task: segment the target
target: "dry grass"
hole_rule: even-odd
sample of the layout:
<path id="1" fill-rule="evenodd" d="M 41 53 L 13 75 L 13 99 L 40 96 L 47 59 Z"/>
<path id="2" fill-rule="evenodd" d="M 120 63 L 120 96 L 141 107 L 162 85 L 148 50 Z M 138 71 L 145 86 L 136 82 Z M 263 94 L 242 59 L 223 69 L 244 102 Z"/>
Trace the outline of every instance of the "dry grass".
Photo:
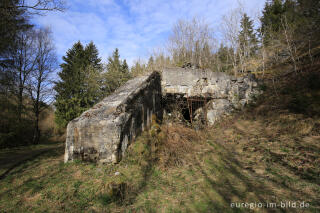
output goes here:
<path id="1" fill-rule="evenodd" d="M 175 126 L 170 125 L 166 125 L 162 126 L 162 134 L 158 137 L 162 137 L 159 149 L 158 158 L 159 156 L 159 164 L 164 168 L 175 166 L 181 166 L 186 164 L 186 160 L 188 160 L 188 156 L 196 151 L 195 148 L 196 148 L 195 144 L 202 139 L 201 138 L 200 135 L 194 130 L 183 126 L 178 124 L 173 125 Z"/>

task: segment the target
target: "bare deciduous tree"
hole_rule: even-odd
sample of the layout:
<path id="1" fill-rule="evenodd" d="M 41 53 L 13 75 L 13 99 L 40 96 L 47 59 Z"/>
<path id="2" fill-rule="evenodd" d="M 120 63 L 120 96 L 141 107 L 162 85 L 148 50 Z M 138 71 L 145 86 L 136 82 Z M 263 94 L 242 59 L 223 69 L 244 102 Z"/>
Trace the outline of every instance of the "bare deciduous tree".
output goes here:
<path id="1" fill-rule="evenodd" d="M 34 46 L 35 41 L 32 30 L 28 30 L 30 31 L 20 33 L 17 37 L 17 41 L 16 42 L 7 53 L 9 58 L 12 62 L 9 69 L 11 70 L 14 75 L 15 88 L 15 93 L 17 96 L 18 108 L 17 112 L 18 120 L 21 120 L 23 109 L 23 98 L 25 90 L 25 85 L 29 78 L 31 73 L 34 69 L 36 60 L 35 61 Z"/>
<path id="2" fill-rule="evenodd" d="M 183 65 L 185 63 L 190 63 L 197 66 L 204 68 L 208 67 L 211 60 L 212 50 L 215 41 L 213 35 L 213 31 L 211 27 L 203 19 L 194 18 L 190 21 L 186 20 L 179 20 L 175 26 L 173 27 L 171 36 L 169 38 L 168 47 L 168 51 L 171 55 L 174 62 L 179 66 Z"/>
<path id="3" fill-rule="evenodd" d="M 37 14 L 39 15 L 46 11 L 64 11 L 65 9 L 65 1 L 63 0 L 40 0 L 32 1 L 18 0 L 13 4 L 5 4 L 1 5 L 0 9 L 11 10 L 12 10 L 14 6 L 14 9 L 22 9 L 26 10 L 27 13 L 32 14 Z"/>
<path id="4" fill-rule="evenodd" d="M 233 10 L 228 13 L 228 15 L 223 16 L 222 21 L 221 28 L 224 39 L 225 42 L 227 46 L 232 47 L 230 48 L 234 51 L 230 51 L 230 57 L 232 61 L 234 71 L 234 75 L 237 75 L 238 69 L 238 58 L 237 56 L 240 44 L 239 43 L 238 37 L 240 29 L 240 23 L 241 17 L 243 13 L 241 8 L 240 7 L 238 8 Z"/>
<path id="5" fill-rule="evenodd" d="M 297 63 L 298 57 L 297 52 L 297 48 L 296 44 L 294 40 L 294 31 L 293 26 L 289 26 L 291 25 L 289 24 L 286 16 L 283 16 L 281 19 L 281 24 L 286 45 L 286 48 L 288 52 L 292 63 L 294 68 L 294 71 L 297 72 Z"/>
<path id="6" fill-rule="evenodd" d="M 40 29 L 35 31 L 34 32 L 35 41 L 34 44 L 34 51 L 35 56 L 34 61 L 35 66 L 31 73 L 31 77 L 29 81 L 27 86 L 29 94 L 33 104 L 33 111 L 35 119 L 34 126 L 33 143 L 38 145 L 40 136 L 39 123 L 39 117 L 41 112 L 44 108 L 52 96 L 52 82 L 50 81 L 50 77 L 53 73 L 56 68 L 57 62 L 55 51 L 52 41 L 51 34 L 49 29 Z"/>

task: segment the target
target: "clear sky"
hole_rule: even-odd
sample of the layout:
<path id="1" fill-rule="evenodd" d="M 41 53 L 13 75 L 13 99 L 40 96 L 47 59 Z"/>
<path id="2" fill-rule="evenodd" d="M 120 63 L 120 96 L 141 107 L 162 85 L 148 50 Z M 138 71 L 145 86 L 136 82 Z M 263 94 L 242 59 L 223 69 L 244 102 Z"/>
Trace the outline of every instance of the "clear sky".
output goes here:
<path id="1" fill-rule="evenodd" d="M 166 40 L 174 23 L 179 19 L 190 19 L 195 16 L 205 19 L 214 29 L 218 29 L 221 17 L 238 5 L 238 0 L 67 0 L 67 9 L 64 13 L 55 12 L 51 12 L 43 16 L 34 16 L 33 23 L 44 27 L 49 26 L 52 30 L 58 56 L 61 63 L 61 58 L 72 45 L 79 40 L 85 44 L 91 41 L 95 43 L 104 62 L 115 48 L 119 48 L 121 58 L 126 58 L 130 66 L 137 58 L 146 59 L 152 53 L 153 49 L 162 46 Z M 257 14 L 263 7 L 265 0 L 241 0 L 246 12 L 250 15 Z"/>

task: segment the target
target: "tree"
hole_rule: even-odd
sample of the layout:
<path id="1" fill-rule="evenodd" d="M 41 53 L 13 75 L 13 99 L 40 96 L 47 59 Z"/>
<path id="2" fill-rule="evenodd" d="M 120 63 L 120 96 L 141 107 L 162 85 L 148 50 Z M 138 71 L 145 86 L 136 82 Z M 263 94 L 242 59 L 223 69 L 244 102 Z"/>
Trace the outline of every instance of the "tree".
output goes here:
<path id="1" fill-rule="evenodd" d="M 41 12 L 52 11 L 64 11 L 65 9 L 65 2 L 62 0 L 38 0 L 34 1 L 14 0 L 10 2 L 12 3 L 7 3 L 9 1 L 5 0 L 3 1 L 7 1 L 4 5 L 0 5 L 0 9 L 10 10 L 13 9 L 21 9 L 26 11 L 30 14 L 41 14 Z"/>
<path id="2" fill-rule="evenodd" d="M 231 62 L 230 57 L 232 50 L 226 46 L 222 44 L 221 44 L 216 54 L 214 55 L 216 56 L 215 61 L 216 70 L 219 72 L 228 72 L 231 70 L 232 66 L 232 60 Z"/>
<path id="3" fill-rule="evenodd" d="M 31 83 L 35 80 L 34 75 L 37 68 L 38 57 L 37 52 L 37 43 L 38 37 L 37 28 L 29 22 L 29 18 L 36 14 L 43 15 L 47 11 L 61 11 L 63 5 L 61 0 L 36 0 L 32 1 L 14 0 L 1 0 L 0 3 L 0 91 L 1 100 L 0 105 L 1 116 L 0 129 L 0 146 L 9 146 L 27 144 L 32 141 L 33 131 L 33 124 L 34 114 L 32 110 L 34 107 L 31 99 L 29 93 Z"/>
<path id="4" fill-rule="evenodd" d="M 30 78 L 31 74 L 35 66 L 36 55 L 34 53 L 34 38 L 32 29 L 25 32 L 20 32 L 16 35 L 15 42 L 9 45 L 8 48 L 2 56 L 11 63 L 6 63 L 6 65 L 1 67 L 1 110 L 3 113 L 1 116 L 0 138 L 1 146 L 10 146 L 20 144 L 28 144 L 32 138 L 32 122 L 29 115 L 30 115 L 27 102 L 26 94 L 26 85 Z"/>
<path id="5" fill-rule="evenodd" d="M 240 22 L 240 30 L 238 38 L 239 42 L 239 48 L 238 50 L 239 60 L 241 67 L 242 72 L 245 72 L 247 69 L 247 65 L 248 60 L 256 54 L 258 48 L 257 44 L 258 42 L 253 27 L 253 20 L 252 20 L 248 17 L 246 13 L 244 13 Z"/>
<path id="6" fill-rule="evenodd" d="M 264 42 L 268 42 L 272 41 L 273 34 L 278 34 L 281 30 L 281 18 L 282 16 L 285 12 L 283 5 L 282 0 L 273 0 L 271 1 L 267 1 L 265 4 L 260 21 L 261 21 L 261 31 L 265 37 L 264 38 Z"/>
<path id="7" fill-rule="evenodd" d="M 286 19 L 286 23 L 290 26 L 294 28 L 294 37 L 300 47 L 302 45 L 304 50 L 309 50 L 309 55 L 312 61 L 313 61 L 312 57 L 311 48 L 319 45 L 320 35 L 320 1 L 316 0 L 300 0 L 292 1 L 286 0 L 285 4 L 288 9 L 289 7 L 290 13 L 286 13 L 286 17 L 283 17 L 282 20 Z M 283 23 L 282 26 L 283 28 Z"/>
<path id="8" fill-rule="evenodd" d="M 224 40 L 226 44 L 231 50 L 232 51 L 228 51 L 230 55 L 229 56 L 232 62 L 233 71 L 235 76 L 238 74 L 238 59 L 237 55 L 239 48 L 240 45 L 238 37 L 240 31 L 240 27 L 239 25 L 243 12 L 242 13 L 242 8 L 239 7 L 229 12 L 228 15 L 223 16 L 222 23 L 222 32 Z"/>
<path id="9" fill-rule="evenodd" d="M 46 107 L 49 100 L 52 96 L 52 91 L 50 78 L 56 67 L 57 62 L 54 47 L 52 43 L 51 32 L 47 29 L 40 29 L 35 31 L 34 37 L 35 37 L 34 49 L 36 57 L 35 58 L 35 65 L 34 69 L 31 74 L 31 79 L 29 80 L 27 88 L 29 92 L 30 98 L 32 101 L 34 117 L 35 117 L 34 126 L 33 140 L 33 144 L 38 144 L 40 139 L 39 120 L 40 114 L 45 107 Z"/>
<path id="10" fill-rule="evenodd" d="M 147 68 L 150 72 L 151 71 L 154 69 L 154 61 L 153 56 L 150 56 L 148 61 Z"/>
<path id="11" fill-rule="evenodd" d="M 121 66 L 121 70 L 125 77 L 126 76 L 128 78 L 127 81 L 129 79 L 130 75 L 129 71 L 129 67 L 126 61 L 126 59 L 124 59 L 122 65 Z"/>
<path id="12" fill-rule="evenodd" d="M 35 53 L 34 45 L 35 43 L 34 30 L 30 30 L 26 32 L 21 32 L 17 37 L 16 42 L 13 47 L 10 48 L 10 52 L 8 52 L 8 57 L 11 62 L 10 68 L 13 73 L 14 82 L 16 88 L 14 92 L 17 97 L 18 108 L 17 112 L 18 120 L 20 120 L 23 112 L 23 98 L 25 91 L 25 87 L 27 82 L 30 77 L 30 75 L 34 69 L 36 64 L 37 56 Z"/>
<path id="13" fill-rule="evenodd" d="M 294 71 L 297 72 L 297 62 L 298 58 L 296 42 L 294 40 L 294 27 L 289 24 L 287 20 L 286 16 L 283 16 L 281 20 L 281 23 L 285 42 L 286 46 L 286 49 L 289 54 L 290 59 L 293 65 Z"/>
<path id="14" fill-rule="evenodd" d="M 101 60 L 98 56 L 98 51 L 93 43 L 90 43 L 84 48 L 80 41 L 75 43 L 72 48 L 68 50 L 66 56 L 63 56 L 64 64 L 63 62 L 60 66 L 62 70 L 58 73 L 61 81 L 55 82 L 54 90 L 57 92 L 55 105 L 57 109 L 55 113 L 57 124 L 61 127 L 65 127 L 67 123 L 95 104 L 101 97 L 101 89 L 99 84 L 102 81 L 99 81 L 102 70 Z M 94 82 L 91 78 L 98 80 Z"/>
<path id="15" fill-rule="evenodd" d="M 130 79 L 131 77 L 128 66 L 126 60 L 122 61 L 121 61 L 119 53 L 119 50 L 116 48 L 112 55 L 108 58 L 108 62 L 106 66 L 105 81 L 106 89 L 106 95 L 110 94 L 124 83 Z"/>
<path id="16" fill-rule="evenodd" d="M 83 84 L 84 82 L 83 89 L 83 94 L 84 101 L 86 105 L 91 107 L 92 106 L 104 97 L 103 90 L 102 91 L 103 83 L 102 74 L 103 70 L 103 66 L 101 62 L 101 58 L 99 58 L 99 54 L 97 49 L 93 42 L 91 42 L 85 47 L 84 51 L 85 55 L 84 64 L 82 72 L 85 74 Z"/>
<path id="17" fill-rule="evenodd" d="M 301 28 L 303 34 L 308 36 L 313 43 L 315 45 L 319 44 L 320 32 L 320 12 L 319 14 L 320 8 L 320 1 L 316 0 L 297 0 L 297 4 L 296 8 L 297 12 L 302 20 L 301 23 Z"/>
<path id="18" fill-rule="evenodd" d="M 8 61 L 4 55 L 5 54 L 7 54 L 7 52 L 11 46 L 15 44 L 17 34 L 31 27 L 32 26 L 28 24 L 28 21 L 25 16 L 25 10 L 15 7 L 18 3 L 18 1 L 6 0 L 4 0 L 0 2 L 0 18 L 1 16 L 0 23 L 0 58 L 1 62 L 0 64 L 1 66 L 5 66 Z"/>
<path id="19" fill-rule="evenodd" d="M 145 74 L 146 70 L 147 72 L 147 68 L 146 66 L 141 60 L 137 60 L 131 68 L 131 74 L 134 76 L 139 76 Z"/>
<path id="20" fill-rule="evenodd" d="M 34 1 L 14 0 L 1 0 L 0 3 L 0 57 L 0 67 L 6 67 L 12 62 L 3 54 L 7 55 L 6 51 L 8 51 L 11 46 L 15 44 L 18 34 L 21 34 L 22 32 L 32 28 L 33 27 L 28 21 L 28 16 L 36 14 L 41 14 L 47 11 L 64 11 L 64 2 L 61 0 L 38 0 Z"/>
<path id="21" fill-rule="evenodd" d="M 175 24 L 173 28 L 172 33 L 169 38 L 168 48 L 168 52 L 170 52 L 172 58 L 176 65 L 181 66 L 187 63 L 191 63 L 191 64 L 199 67 L 206 68 L 210 67 L 210 60 L 213 47 L 214 43 L 213 31 L 211 27 L 205 21 L 195 18 L 194 17 L 191 21 L 187 20 L 180 20 Z"/>

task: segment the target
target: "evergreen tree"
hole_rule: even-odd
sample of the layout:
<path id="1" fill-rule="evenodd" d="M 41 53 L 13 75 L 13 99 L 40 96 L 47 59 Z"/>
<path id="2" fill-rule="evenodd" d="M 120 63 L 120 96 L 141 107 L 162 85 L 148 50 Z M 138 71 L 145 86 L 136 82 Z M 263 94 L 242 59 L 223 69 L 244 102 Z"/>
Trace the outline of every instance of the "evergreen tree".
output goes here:
<path id="1" fill-rule="evenodd" d="M 272 37 L 271 34 L 278 33 L 280 32 L 281 28 L 281 18 L 285 11 L 283 5 L 282 0 L 270 0 L 265 3 L 265 6 L 262 13 L 263 14 L 260 20 L 261 22 L 261 27 L 260 31 L 264 36 L 264 41 L 267 42 Z"/>
<path id="2" fill-rule="evenodd" d="M 112 55 L 112 56 L 109 57 L 108 60 L 107 68 L 108 72 L 120 72 L 121 70 L 121 64 L 119 52 L 118 48 L 116 48 Z"/>
<path id="3" fill-rule="evenodd" d="M 86 56 L 85 62 L 89 64 L 85 64 L 88 65 L 89 65 L 96 69 L 100 70 L 102 69 L 101 58 L 99 58 L 99 54 L 97 49 L 93 42 L 91 41 L 85 48 L 85 58 Z"/>
<path id="4" fill-rule="evenodd" d="M 312 45 L 319 45 L 320 35 L 320 1 L 318 0 L 297 0 L 296 7 L 297 14 L 295 15 L 298 16 L 299 14 L 300 22 L 300 26 L 296 28 L 299 29 L 299 33 L 305 37 L 307 36 L 307 39 L 313 43 Z"/>
<path id="5" fill-rule="evenodd" d="M 238 37 L 238 41 L 239 47 L 237 51 L 238 51 L 238 59 L 241 70 L 244 72 L 247 70 L 249 62 L 254 55 L 256 55 L 257 49 L 258 49 L 257 44 L 257 40 L 256 35 L 253 28 L 253 21 L 248 17 L 246 13 L 244 13 L 242 19 L 241 17 L 240 26 L 240 31 Z"/>
<path id="6" fill-rule="evenodd" d="M 226 72 L 230 71 L 232 67 L 232 65 L 230 57 L 233 53 L 232 54 L 232 49 L 227 47 L 222 44 L 220 44 L 220 46 L 217 53 L 216 53 L 218 56 L 218 62 L 217 62 L 220 67 L 219 67 L 217 71 Z"/>
<path id="7" fill-rule="evenodd" d="M 137 61 L 136 61 L 134 65 L 131 68 L 131 74 L 134 76 L 138 76 L 144 74 L 146 70 L 146 68 L 145 64 L 141 63 L 141 61 L 139 60 Z"/>
<path id="8" fill-rule="evenodd" d="M 154 69 L 154 61 L 153 56 L 149 56 L 151 57 L 149 58 L 147 66 L 148 70 L 150 70 Z"/>
<path id="9" fill-rule="evenodd" d="M 18 35 L 32 27 L 32 25 L 28 23 L 28 21 L 25 15 L 25 10 L 18 7 L 20 1 L 16 0 L 1 0 L 0 3 L 0 60 L 0 67 L 6 67 L 10 66 L 12 62 L 8 56 L 8 51 L 10 51 L 11 47 L 15 45 Z"/>
<path id="10" fill-rule="evenodd" d="M 81 113 L 89 108 L 101 98 L 101 76 L 102 66 L 100 62 L 101 60 L 98 56 L 98 51 L 93 43 L 90 43 L 84 48 L 80 42 L 76 42 L 72 48 L 67 51 L 67 55 L 63 57 L 64 62 L 59 66 L 63 69 L 58 74 L 61 80 L 57 82 L 54 89 L 57 93 L 55 107 L 56 105 L 56 112 L 55 112 L 57 124 L 61 127 L 65 127 L 67 123 L 81 114 Z"/>
<path id="11" fill-rule="evenodd" d="M 124 77 L 128 79 L 127 80 L 129 79 L 130 75 L 129 71 L 129 67 L 126 61 L 126 59 L 124 59 L 121 66 L 121 70 L 123 74 Z"/>
<path id="12" fill-rule="evenodd" d="M 119 52 L 120 51 L 116 48 L 111 57 L 108 58 L 108 62 L 106 66 L 107 70 L 105 74 L 105 82 L 106 90 L 105 88 L 106 94 L 104 95 L 107 95 L 111 93 L 119 87 L 128 80 L 131 78 L 128 66 L 126 60 L 122 62 L 120 58 Z"/>
<path id="13" fill-rule="evenodd" d="M 255 54 L 255 53 L 257 49 L 257 45 L 258 41 L 257 40 L 256 35 L 253 28 L 253 20 L 252 20 L 248 17 L 246 13 L 244 13 L 240 23 L 240 30 L 238 38 L 239 40 L 240 48 L 242 49 L 244 57 L 247 58 Z"/>

